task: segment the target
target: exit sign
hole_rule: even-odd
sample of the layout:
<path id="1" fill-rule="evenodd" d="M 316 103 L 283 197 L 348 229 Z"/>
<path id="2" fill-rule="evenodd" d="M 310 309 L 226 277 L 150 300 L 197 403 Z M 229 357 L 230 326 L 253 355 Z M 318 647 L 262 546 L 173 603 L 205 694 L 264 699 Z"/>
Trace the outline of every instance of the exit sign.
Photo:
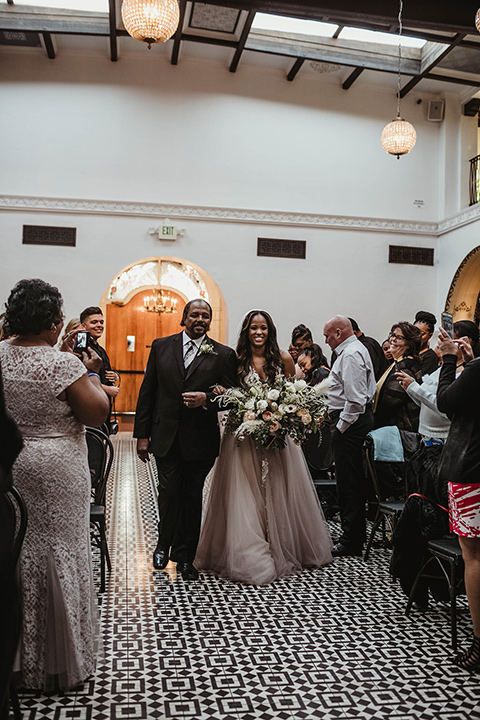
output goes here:
<path id="1" fill-rule="evenodd" d="M 161 236 L 170 239 L 176 239 L 177 235 L 177 230 L 175 226 L 166 225 L 162 225 L 161 228 Z"/>

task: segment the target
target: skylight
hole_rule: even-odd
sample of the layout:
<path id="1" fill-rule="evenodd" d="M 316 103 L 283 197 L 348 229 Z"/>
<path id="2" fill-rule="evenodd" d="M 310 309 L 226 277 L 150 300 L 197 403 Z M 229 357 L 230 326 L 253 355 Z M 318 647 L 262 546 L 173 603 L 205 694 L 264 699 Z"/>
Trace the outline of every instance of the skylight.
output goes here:
<path id="1" fill-rule="evenodd" d="M 398 46 L 398 35 L 389 33 L 385 33 L 350 27 L 344 27 L 339 34 L 340 39 L 351 40 L 374 43 L 381 44 Z M 401 35 L 401 47 L 421 48 L 425 45 L 427 41 L 423 39 L 409 37 L 405 35 Z"/>
<path id="2" fill-rule="evenodd" d="M 15 0 L 15 5 L 30 6 L 49 9 L 92 11 L 97 12 L 108 13 L 109 9 L 109 4 L 108 0 Z"/>
<path id="3" fill-rule="evenodd" d="M 267 30 L 283 34 L 287 33 L 332 38 L 339 26 L 336 24 L 305 20 L 261 13 L 256 13 L 252 28 L 258 30 Z M 343 27 L 339 34 L 339 39 L 350 40 L 394 46 L 398 46 L 398 35 L 394 34 L 378 32 L 351 27 Z M 425 45 L 426 40 L 408 37 L 407 35 L 402 35 L 401 42 L 402 47 L 421 48 Z"/>
<path id="4" fill-rule="evenodd" d="M 332 37 L 338 26 L 333 24 L 316 21 L 304 20 L 280 16 L 261 13 L 256 13 L 252 26 L 253 29 L 260 30 L 266 30 L 285 33 L 303 34 L 313 36 Z"/>

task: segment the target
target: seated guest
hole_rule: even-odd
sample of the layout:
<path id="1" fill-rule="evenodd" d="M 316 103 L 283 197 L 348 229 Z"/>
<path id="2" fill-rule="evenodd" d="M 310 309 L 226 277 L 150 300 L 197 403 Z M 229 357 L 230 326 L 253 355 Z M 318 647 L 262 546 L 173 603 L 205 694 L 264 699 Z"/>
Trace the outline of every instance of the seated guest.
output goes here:
<path id="1" fill-rule="evenodd" d="M 319 344 L 312 343 L 311 345 L 301 350 L 298 360 L 298 364 L 303 372 L 305 381 L 311 385 L 315 385 L 319 383 L 327 377 L 329 373 L 328 363 Z"/>
<path id="2" fill-rule="evenodd" d="M 83 355 L 83 362 L 72 352 L 74 335 L 67 339 L 61 351 L 55 348 L 63 326 L 62 299 L 58 289 L 39 279 L 19 281 L 11 292 L 6 305 L 6 315 L 13 337 L 0 343 L 0 359 L 6 407 L 15 421 L 23 437 L 24 446 L 13 466 L 13 482 L 23 496 L 28 512 L 28 524 L 19 564 L 24 613 L 21 645 L 19 651 L 19 682 L 25 688 L 46 691 L 73 688 L 94 673 L 96 661 L 96 600 L 92 576 L 89 519 L 91 480 L 88 464 L 84 424 L 99 425 L 104 422 L 109 411 L 108 399 L 102 388 L 98 372 L 102 360 L 89 348 Z"/>
<path id="3" fill-rule="evenodd" d="M 383 351 L 387 366 L 389 366 L 394 362 L 393 357 L 390 350 L 390 340 L 388 339 L 382 343 L 382 351 Z"/>
<path id="4" fill-rule="evenodd" d="M 301 350 L 308 346 L 312 344 L 313 340 L 312 334 L 309 328 L 308 328 L 303 324 L 299 324 L 294 328 L 292 332 L 291 343 L 297 350 Z"/>
<path id="5" fill-rule="evenodd" d="M 419 355 L 422 371 L 422 375 L 427 375 L 432 373 L 438 368 L 439 362 L 439 358 L 435 351 L 429 347 L 429 342 L 433 335 L 437 318 L 431 313 L 427 311 L 417 311 L 414 324 L 421 332 L 421 345 Z"/>
<path id="6" fill-rule="evenodd" d="M 385 372 L 377 383 L 377 389 L 374 407 L 375 428 L 391 425 L 395 425 L 400 429 L 417 432 L 418 428 L 419 409 L 414 400 L 410 398 L 395 375 L 399 371 L 404 371 L 420 382 L 422 374 L 418 353 L 420 348 L 421 336 L 420 330 L 408 322 L 403 321 L 393 325 L 389 336 L 390 344 L 390 350 L 395 362 Z"/>
<path id="7" fill-rule="evenodd" d="M 381 347 L 377 340 L 364 334 L 360 329 L 357 322 L 352 318 L 348 318 L 351 322 L 354 333 L 358 340 L 360 340 L 367 349 L 370 355 L 374 369 L 375 379 L 378 380 L 383 374 L 387 368 L 387 364 Z"/>
<path id="8" fill-rule="evenodd" d="M 450 528 L 458 537 L 465 566 L 465 586 L 473 627 L 473 640 L 469 648 L 454 658 L 454 663 L 462 669 L 472 672 L 480 670 L 480 452 L 480 358 L 471 359 L 474 353 L 469 355 L 470 347 L 463 339 L 452 340 L 444 330 L 440 327 L 438 345 L 443 361 L 437 394 L 437 407 L 453 421 L 444 450 L 440 467 L 440 478 L 448 487 Z M 462 374 L 456 379 L 456 369 L 460 351 L 469 359 Z"/>

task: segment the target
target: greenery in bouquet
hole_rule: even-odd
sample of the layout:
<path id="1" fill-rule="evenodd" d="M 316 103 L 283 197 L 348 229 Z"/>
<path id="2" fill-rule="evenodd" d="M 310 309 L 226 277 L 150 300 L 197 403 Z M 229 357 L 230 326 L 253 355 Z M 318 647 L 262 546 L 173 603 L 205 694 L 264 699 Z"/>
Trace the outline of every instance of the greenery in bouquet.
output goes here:
<path id="1" fill-rule="evenodd" d="M 252 437 L 256 445 L 272 449 L 279 449 L 285 447 L 285 439 L 288 434 L 296 444 L 301 444 L 309 433 L 317 433 L 327 414 L 327 392 L 328 380 L 311 387 L 303 380 L 285 378 L 282 374 L 277 375 L 273 384 L 266 384 L 261 380 L 256 372 L 252 371 L 245 379 L 246 388 L 238 387 L 228 389 L 222 397 L 222 406 L 229 411 L 224 431 L 231 433 L 240 444 L 248 434 Z M 318 433 L 320 443 L 322 434 Z"/>

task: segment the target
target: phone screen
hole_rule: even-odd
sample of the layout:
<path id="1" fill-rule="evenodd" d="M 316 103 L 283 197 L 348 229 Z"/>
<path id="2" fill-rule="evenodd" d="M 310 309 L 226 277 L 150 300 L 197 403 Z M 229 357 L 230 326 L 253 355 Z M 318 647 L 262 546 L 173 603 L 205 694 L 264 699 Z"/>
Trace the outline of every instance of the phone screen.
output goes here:
<path id="1" fill-rule="evenodd" d="M 80 352 L 87 349 L 88 345 L 88 331 L 79 331 L 75 339 L 74 348 L 74 352 Z"/>
<path id="2" fill-rule="evenodd" d="M 447 312 L 443 312 L 441 318 L 442 316 L 442 327 L 453 340 L 453 318 L 452 314 Z"/>

